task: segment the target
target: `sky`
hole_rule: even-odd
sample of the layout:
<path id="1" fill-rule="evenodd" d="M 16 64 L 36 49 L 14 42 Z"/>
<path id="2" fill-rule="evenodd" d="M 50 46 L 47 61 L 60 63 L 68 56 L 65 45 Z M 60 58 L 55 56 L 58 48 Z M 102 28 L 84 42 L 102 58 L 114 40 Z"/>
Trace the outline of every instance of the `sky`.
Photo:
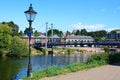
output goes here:
<path id="1" fill-rule="evenodd" d="M 32 27 L 36 30 L 40 32 L 45 32 L 46 26 L 46 24 L 44 23 L 48 22 L 48 27 L 50 28 L 52 23 L 54 29 L 58 29 L 64 32 L 68 31 L 67 30 L 71 32 L 76 29 L 85 29 L 88 31 L 94 31 L 103 30 L 110 31 L 116 29 L 120 29 L 120 0 L 0 0 L 0 22 L 6 21 L 4 22 L 14 21 L 14 23 L 18 25 L 20 30 L 24 31 L 26 27 L 29 27 L 29 25 L 27 21 L 25 16 L 24 11 L 28 10 L 28 9 L 31 3 L 32 5 L 34 10 L 38 13 L 33 23 L 32 22 Z"/>

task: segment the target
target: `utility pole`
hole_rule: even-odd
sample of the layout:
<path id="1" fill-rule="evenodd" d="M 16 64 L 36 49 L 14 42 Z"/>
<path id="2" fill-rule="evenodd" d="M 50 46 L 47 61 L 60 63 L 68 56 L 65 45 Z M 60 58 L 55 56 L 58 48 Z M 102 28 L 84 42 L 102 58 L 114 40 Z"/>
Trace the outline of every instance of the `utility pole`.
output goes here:
<path id="1" fill-rule="evenodd" d="M 52 36 L 51 34 L 52 38 L 51 37 L 52 41 L 52 49 L 51 60 L 51 65 L 53 65 L 53 59 L 54 61 L 53 54 L 54 54 L 53 47 L 54 42 L 53 41 L 53 24 L 51 24 L 51 28 Z"/>
<path id="2" fill-rule="evenodd" d="M 52 36 L 52 54 L 53 52 L 53 24 L 51 24 Z"/>
<path id="3" fill-rule="evenodd" d="M 48 23 L 47 21 L 46 24 L 46 45 L 45 43 L 46 51 L 46 55 L 48 55 L 47 44 L 48 40 L 47 37 L 48 39 L 47 35 Z"/>

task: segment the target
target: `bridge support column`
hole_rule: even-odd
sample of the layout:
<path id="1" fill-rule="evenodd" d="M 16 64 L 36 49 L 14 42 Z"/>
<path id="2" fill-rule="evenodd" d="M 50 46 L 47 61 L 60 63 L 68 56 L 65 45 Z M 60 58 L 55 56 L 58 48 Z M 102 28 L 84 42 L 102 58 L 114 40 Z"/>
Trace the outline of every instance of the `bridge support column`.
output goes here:
<path id="1" fill-rule="evenodd" d="M 46 49 L 45 56 L 48 56 L 48 51 Z"/>

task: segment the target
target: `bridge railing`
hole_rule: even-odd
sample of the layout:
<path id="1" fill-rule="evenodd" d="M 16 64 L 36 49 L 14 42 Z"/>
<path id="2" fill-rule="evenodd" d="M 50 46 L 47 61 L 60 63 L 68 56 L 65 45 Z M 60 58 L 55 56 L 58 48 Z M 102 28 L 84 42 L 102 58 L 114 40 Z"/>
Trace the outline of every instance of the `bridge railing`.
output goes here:
<path id="1" fill-rule="evenodd" d="M 110 45 L 111 46 L 120 46 L 120 42 L 110 42 L 104 41 L 106 42 L 99 42 L 101 41 L 97 42 L 99 41 L 95 42 L 96 41 L 92 42 L 71 42 L 59 43 L 55 43 L 51 44 L 53 43 L 49 43 L 47 44 L 48 48 L 50 46 L 61 46 L 74 45 L 101 45 L 106 46 L 104 45 L 108 46 Z M 34 47 L 44 47 L 45 45 L 45 43 L 36 43 L 35 42 Z"/>

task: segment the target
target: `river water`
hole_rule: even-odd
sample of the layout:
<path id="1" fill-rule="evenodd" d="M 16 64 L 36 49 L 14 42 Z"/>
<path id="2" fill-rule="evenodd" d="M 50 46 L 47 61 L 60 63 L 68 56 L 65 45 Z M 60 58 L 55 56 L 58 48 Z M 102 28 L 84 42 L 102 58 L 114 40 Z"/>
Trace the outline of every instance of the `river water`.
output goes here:
<path id="1" fill-rule="evenodd" d="M 0 56 L 0 80 L 19 80 L 23 77 L 27 76 L 27 72 L 28 58 L 20 58 L 22 59 L 18 58 L 6 58 L 8 57 L 1 58 Z M 59 67 L 73 63 L 80 62 L 84 62 L 84 58 L 82 58 L 87 56 L 75 55 L 71 55 L 73 56 L 67 55 L 65 56 L 52 56 L 54 57 L 50 56 L 36 56 L 32 57 L 32 69 L 33 71 L 37 70 L 41 70 L 53 65 L 55 65 Z"/>

